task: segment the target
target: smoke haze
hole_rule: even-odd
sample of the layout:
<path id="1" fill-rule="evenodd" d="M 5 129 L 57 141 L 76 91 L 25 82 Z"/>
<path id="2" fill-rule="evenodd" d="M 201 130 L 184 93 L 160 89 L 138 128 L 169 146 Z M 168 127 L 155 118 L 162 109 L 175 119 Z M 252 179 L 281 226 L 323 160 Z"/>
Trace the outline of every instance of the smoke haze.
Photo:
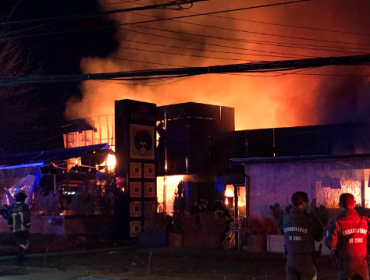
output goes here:
<path id="1" fill-rule="evenodd" d="M 87 57 L 81 61 L 81 68 L 84 73 L 94 73 L 166 68 L 188 66 L 199 66 L 243 63 L 251 61 L 274 61 L 299 58 L 353 55 L 369 53 L 370 45 L 369 17 L 370 3 L 364 0 L 353 1 L 341 0 L 318 0 L 302 3 L 206 16 L 125 26 L 117 29 L 116 37 L 121 46 L 107 58 Z M 155 103 L 159 106 L 185 102 L 195 102 L 235 107 L 236 129 L 246 129 L 321 124 L 348 121 L 357 121 L 367 118 L 370 104 L 369 70 L 367 66 L 345 67 L 325 67 L 307 70 L 288 75 L 280 72 L 272 73 L 222 75 L 205 75 L 174 80 L 168 80 L 133 84 L 111 81 L 89 81 L 81 84 L 82 100 L 71 98 L 66 105 L 65 115 L 71 119 L 114 114 L 114 100 L 131 99 Z M 212 0 L 208 2 L 195 3 L 194 7 L 185 11 L 159 10 L 114 14 L 114 20 L 118 23 L 126 23 L 198 13 L 274 3 L 279 1 Z M 107 0 L 100 2 L 107 10 L 161 3 L 158 1 L 128 1 L 113 5 Z M 321 31 L 317 29 L 344 31 L 349 33 Z M 293 28 L 290 26 L 302 26 L 314 29 Z M 241 19 L 239 20 L 225 19 L 225 17 Z M 265 24 L 261 22 L 278 24 Z"/>

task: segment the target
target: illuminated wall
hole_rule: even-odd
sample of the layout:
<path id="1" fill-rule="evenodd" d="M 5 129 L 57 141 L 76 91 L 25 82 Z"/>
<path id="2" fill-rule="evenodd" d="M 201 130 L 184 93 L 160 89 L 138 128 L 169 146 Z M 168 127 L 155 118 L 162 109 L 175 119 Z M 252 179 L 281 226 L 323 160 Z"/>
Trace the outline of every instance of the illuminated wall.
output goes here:
<path id="1" fill-rule="evenodd" d="M 322 204 L 328 208 L 338 208 L 338 202 L 340 194 L 347 192 L 351 193 L 355 196 L 357 204 L 369 207 L 370 195 L 369 181 L 370 161 L 365 159 L 331 159 L 311 161 L 281 162 L 271 163 L 251 163 L 246 165 L 245 171 L 250 177 L 250 189 L 249 210 L 252 215 L 267 217 L 271 217 L 271 211 L 268 206 L 278 203 L 284 208 L 290 204 L 292 194 L 297 191 L 303 191 L 307 192 L 310 200 L 316 199 L 318 205 Z"/>

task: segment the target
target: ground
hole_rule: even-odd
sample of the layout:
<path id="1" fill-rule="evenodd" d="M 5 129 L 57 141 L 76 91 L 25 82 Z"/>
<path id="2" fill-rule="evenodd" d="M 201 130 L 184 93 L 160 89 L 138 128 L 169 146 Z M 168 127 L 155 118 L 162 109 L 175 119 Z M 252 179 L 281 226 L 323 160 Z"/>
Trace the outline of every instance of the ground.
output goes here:
<path id="1" fill-rule="evenodd" d="M 125 249 L 102 251 L 95 250 L 94 253 L 67 255 L 69 256 L 39 254 L 29 256 L 22 266 L 17 266 L 14 258 L 0 257 L 0 270 L 12 269 L 21 273 L 26 273 L 39 268 L 63 273 L 68 271 L 72 273 L 69 279 L 82 279 L 90 275 L 114 275 L 122 279 L 198 279 L 211 280 L 242 279 L 257 280 L 261 279 L 268 280 L 281 280 L 285 278 L 284 260 L 282 254 L 266 253 L 252 253 L 244 251 L 230 250 L 178 249 L 165 248 L 157 249 L 146 249 L 129 246 Z M 327 280 L 335 279 L 335 273 L 332 267 L 328 256 L 322 256 L 318 263 L 318 279 Z M 5 278 L 9 279 L 27 279 L 25 278 Z"/>

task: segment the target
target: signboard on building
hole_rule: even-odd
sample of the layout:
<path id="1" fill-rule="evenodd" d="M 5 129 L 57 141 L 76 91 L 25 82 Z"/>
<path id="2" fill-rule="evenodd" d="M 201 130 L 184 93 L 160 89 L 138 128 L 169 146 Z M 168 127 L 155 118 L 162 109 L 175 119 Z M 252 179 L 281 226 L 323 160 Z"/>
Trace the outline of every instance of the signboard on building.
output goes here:
<path id="1" fill-rule="evenodd" d="M 156 104 L 127 100 L 115 101 L 115 123 L 116 137 L 117 175 L 125 179 L 126 184 L 124 192 L 125 199 L 117 203 L 122 203 L 119 208 L 121 217 L 117 221 L 122 227 L 122 233 L 124 237 L 131 238 L 136 237 L 138 233 L 145 229 L 144 220 L 154 214 L 156 210 L 156 161 L 155 157 L 156 127 Z"/>

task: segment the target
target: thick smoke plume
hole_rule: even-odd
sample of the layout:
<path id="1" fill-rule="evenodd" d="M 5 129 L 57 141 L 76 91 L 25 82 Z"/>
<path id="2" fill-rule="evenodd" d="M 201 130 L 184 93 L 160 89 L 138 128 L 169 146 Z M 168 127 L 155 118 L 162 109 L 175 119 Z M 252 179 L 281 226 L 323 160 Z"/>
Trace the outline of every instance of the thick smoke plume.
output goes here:
<path id="1" fill-rule="evenodd" d="M 117 39 L 121 45 L 109 58 L 87 57 L 81 61 L 81 68 L 84 73 L 108 72 L 188 66 L 199 66 L 241 63 L 250 61 L 279 60 L 310 57 L 324 57 L 370 53 L 370 33 L 367 29 L 370 24 L 368 14 L 370 3 L 364 0 L 356 1 L 356 6 L 352 1 L 342 0 L 319 0 L 288 5 L 207 16 L 126 26 L 117 29 Z M 370 104 L 369 69 L 365 66 L 347 66 L 345 67 L 326 67 L 301 71 L 295 74 L 277 73 L 264 73 L 249 75 L 206 75 L 177 80 L 169 80 L 138 84 L 126 84 L 108 81 L 94 82 L 84 82 L 81 86 L 83 100 L 70 99 L 66 106 L 66 117 L 77 118 L 114 114 L 114 100 L 131 99 L 155 103 L 159 106 L 184 102 L 196 102 L 234 107 L 236 114 L 236 129 L 276 127 L 333 123 L 345 121 L 358 121 L 367 118 Z M 122 13 L 114 16 L 114 20 L 118 23 L 136 22 L 161 17 L 170 17 L 211 11 L 231 9 L 271 3 L 276 1 L 213 0 L 208 2 L 196 3 L 192 9 L 183 11 L 163 10 L 155 10 L 136 13 Z M 109 9 L 147 5 L 160 2 L 147 0 L 137 1 L 124 1 L 120 4 L 111 5 L 105 0 L 100 4 Z M 240 20 L 225 19 L 225 17 L 236 18 Z M 308 28 L 295 28 L 299 26 Z"/>

